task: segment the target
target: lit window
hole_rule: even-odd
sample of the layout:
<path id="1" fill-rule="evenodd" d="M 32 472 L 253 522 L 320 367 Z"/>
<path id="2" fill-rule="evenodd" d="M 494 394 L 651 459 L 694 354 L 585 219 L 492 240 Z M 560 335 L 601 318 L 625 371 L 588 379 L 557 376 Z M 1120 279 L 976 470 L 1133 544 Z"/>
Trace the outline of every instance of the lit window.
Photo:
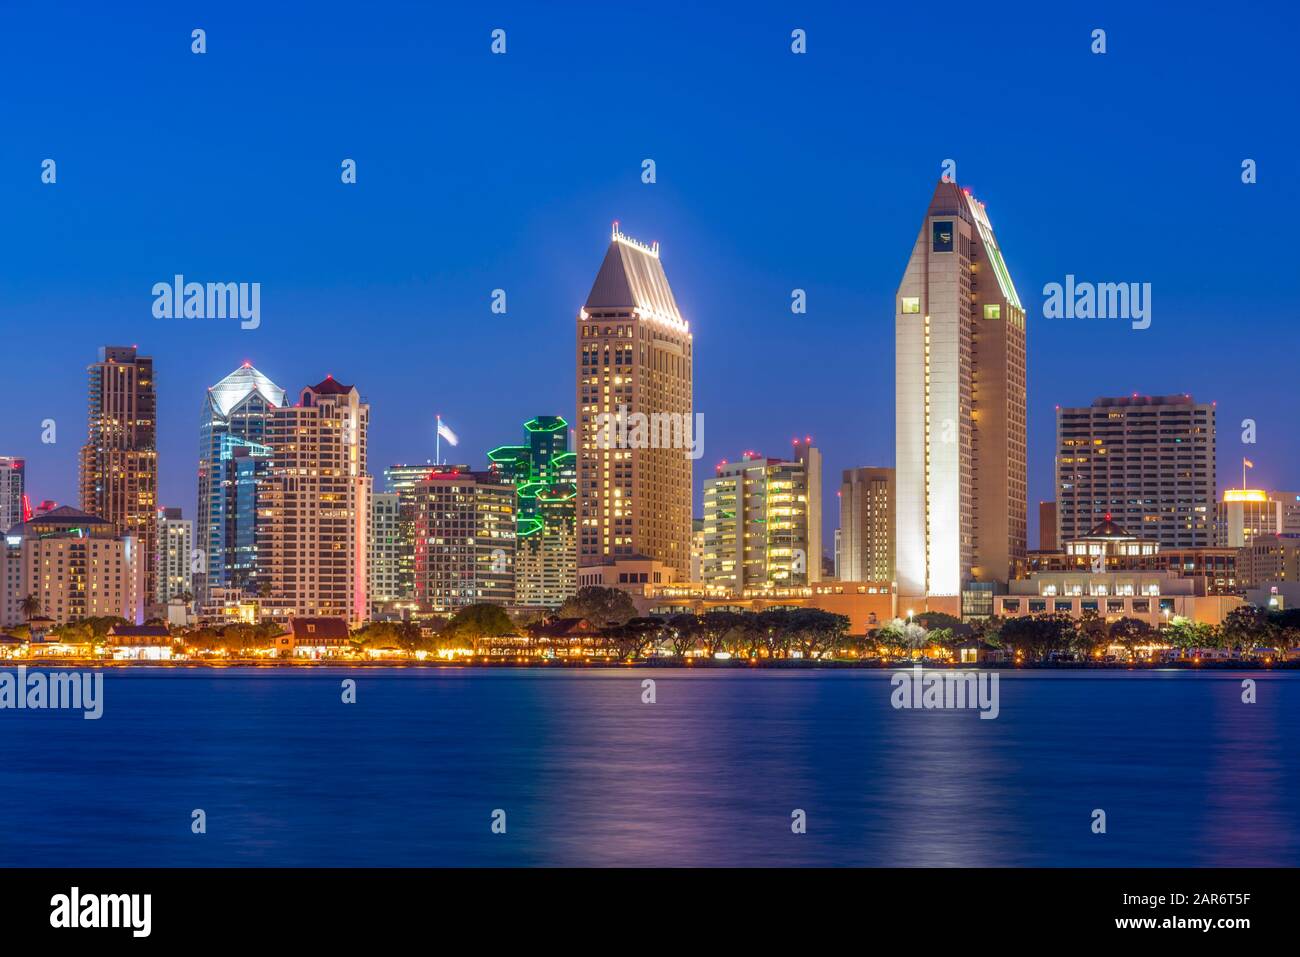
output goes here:
<path id="1" fill-rule="evenodd" d="M 920 308 L 919 297 L 902 297 L 902 313 L 907 314 L 919 314 Z"/>
<path id="2" fill-rule="evenodd" d="M 993 320 L 1000 319 L 1000 305 L 994 304 L 986 304 L 983 308 L 983 317 L 987 320 Z"/>

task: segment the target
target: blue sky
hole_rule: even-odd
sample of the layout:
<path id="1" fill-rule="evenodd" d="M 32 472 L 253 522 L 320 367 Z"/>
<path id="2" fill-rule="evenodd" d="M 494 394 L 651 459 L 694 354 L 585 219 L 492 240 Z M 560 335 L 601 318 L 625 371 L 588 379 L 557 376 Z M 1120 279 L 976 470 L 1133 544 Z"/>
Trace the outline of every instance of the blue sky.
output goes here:
<path id="1" fill-rule="evenodd" d="M 0 420 L 0 453 L 27 456 L 32 495 L 75 503 L 77 449 L 85 436 L 85 366 L 103 343 L 137 344 L 157 361 L 162 502 L 194 511 L 198 418 L 204 389 L 247 358 L 291 393 L 327 374 L 359 386 L 372 407 L 371 468 L 430 457 L 436 411 L 462 435 L 461 459 L 481 467 L 486 449 L 515 440 L 526 418 L 574 408 L 573 325 L 617 218 L 630 235 L 661 242 L 664 265 L 696 337 L 696 408 L 706 416 L 705 450 L 695 477 L 748 448 L 783 455 L 794 435 L 812 434 L 825 453 L 829 512 L 841 468 L 893 462 L 893 296 L 944 158 L 985 203 L 1029 315 L 1030 504 L 1052 497 L 1053 407 L 1118 393 L 1187 393 L 1218 402 L 1220 486 L 1240 480 L 1240 455 L 1251 456 L 1259 485 L 1300 488 L 1291 361 L 1300 343 L 1294 233 L 1297 90 L 1291 69 L 1297 15 L 1290 4 L 1179 5 L 1088 4 L 995 6 L 746 4 L 728 12 L 687 4 L 191 4 L 15 4 L 0 6 L 0 204 L 6 229 L 0 299 L 9 406 Z M 230 321 L 154 319 L 150 287 L 178 272 L 192 280 L 261 282 L 262 326 L 246 332 Z M 1042 318 L 1043 286 L 1070 273 L 1082 280 L 1151 282 L 1153 325 Z M 1257 420 L 1258 444 L 1240 445 L 1241 419 Z M 808 314 L 790 313 L 791 289 L 807 289 Z M 491 30 L 507 30 L 507 55 L 489 53 Z M 358 161 L 358 184 L 340 183 L 342 159 Z M 808 54 L 792 55 L 789 34 L 807 29 Z M 208 53 L 190 53 L 192 28 L 207 30 Z M 40 183 L 42 159 L 57 160 L 58 184 Z M 1241 184 L 1242 159 L 1258 161 L 1258 184 Z M 39 443 L 44 418 L 58 421 L 57 444 Z M 508 314 L 490 312 L 492 289 L 507 290 Z M 1090 32 L 1106 29 L 1108 53 L 1090 53 Z M 642 159 L 657 161 L 657 183 L 640 182 Z"/>

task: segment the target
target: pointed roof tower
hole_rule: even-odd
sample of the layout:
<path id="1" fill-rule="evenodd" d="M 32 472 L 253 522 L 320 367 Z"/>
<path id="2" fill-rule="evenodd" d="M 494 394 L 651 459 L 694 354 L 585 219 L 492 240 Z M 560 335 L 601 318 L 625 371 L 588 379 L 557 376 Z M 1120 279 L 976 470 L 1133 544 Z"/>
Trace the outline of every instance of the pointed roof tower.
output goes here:
<path id="1" fill-rule="evenodd" d="M 232 372 L 208 390 L 208 403 L 215 416 L 225 419 L 253 394 L 260 395 L 270 406 L 281 407 L 286 404 L 286 392 L 249 363 L 245 362 L 242 366 Z"/>
<path id="2" fill-rule="evenodd" d="M 612 308 L 636 310 L 643 316 L 685 331 L 689 328 L 679 311 L 660 260 L 658 243 L 647 245 L 620 233 L 617 220 L 613 225 L 610 245 L 585 305 L 586 311 Z"/>

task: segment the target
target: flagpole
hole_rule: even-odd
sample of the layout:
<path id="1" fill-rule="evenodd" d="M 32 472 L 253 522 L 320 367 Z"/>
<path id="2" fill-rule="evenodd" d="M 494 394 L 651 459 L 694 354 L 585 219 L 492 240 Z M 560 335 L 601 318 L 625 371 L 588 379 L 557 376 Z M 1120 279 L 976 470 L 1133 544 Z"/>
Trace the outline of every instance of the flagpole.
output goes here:
<path id="1" fill-rule="evenodd" d="M 436 436 L 436 442 L 435 465 L 441 465 L 440 456 L 441 424 L 440 414 L 436 416 L 436 426 L 435 430 Z M 1243 487 L 1244 485 L 1244 466 L 1243 468 Z"/>

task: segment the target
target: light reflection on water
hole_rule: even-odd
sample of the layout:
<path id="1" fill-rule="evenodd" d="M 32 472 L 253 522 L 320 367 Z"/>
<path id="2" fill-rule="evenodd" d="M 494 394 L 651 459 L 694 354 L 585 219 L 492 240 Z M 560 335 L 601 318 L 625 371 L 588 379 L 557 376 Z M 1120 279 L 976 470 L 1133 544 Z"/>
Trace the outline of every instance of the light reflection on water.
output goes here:
<path id="1" fill-rule="evenodd" d="M 1300 784 L 1300 761 L 1287 733 L 1300 726 L 1300 676 L 1294 673 L 1188 672 L 1001 672 L 1001 716 L 981 721 L 976 712 L 896 711 L 890 705 L 889 671 L 479 670 L 331 670 L 309 672 L 223 670 L 112 672 L 105 680 L 105 716 L 98 722 L 59 712 L 0 711 L 0 806 L 21 811 L 22 824 L 0 842 L 0 865 L 288 865 L 351 866 L 494 865 L 1239 866 L 1300 864 L 1300 829 L 1291 808 Z M 349 676 L 359 683 L 356 705 L 340 703 L 340 681 Z M 492 835 L 489 816 L 496 807 L 507 811 L 507 834 Z M 1241 679 L 1258 682 L 1258 704 L 1241 704 Z M 190 812 L 207 812 L 208 834 L 190 833 Z M 1089 831 L 1094 807 L 1107 811 L 1107 834 Z M 657 704 L 641 703 L 641 680 L 657 681 Z M 791 811 L 807 811 L 807 834 L 791 833 Z"/>

